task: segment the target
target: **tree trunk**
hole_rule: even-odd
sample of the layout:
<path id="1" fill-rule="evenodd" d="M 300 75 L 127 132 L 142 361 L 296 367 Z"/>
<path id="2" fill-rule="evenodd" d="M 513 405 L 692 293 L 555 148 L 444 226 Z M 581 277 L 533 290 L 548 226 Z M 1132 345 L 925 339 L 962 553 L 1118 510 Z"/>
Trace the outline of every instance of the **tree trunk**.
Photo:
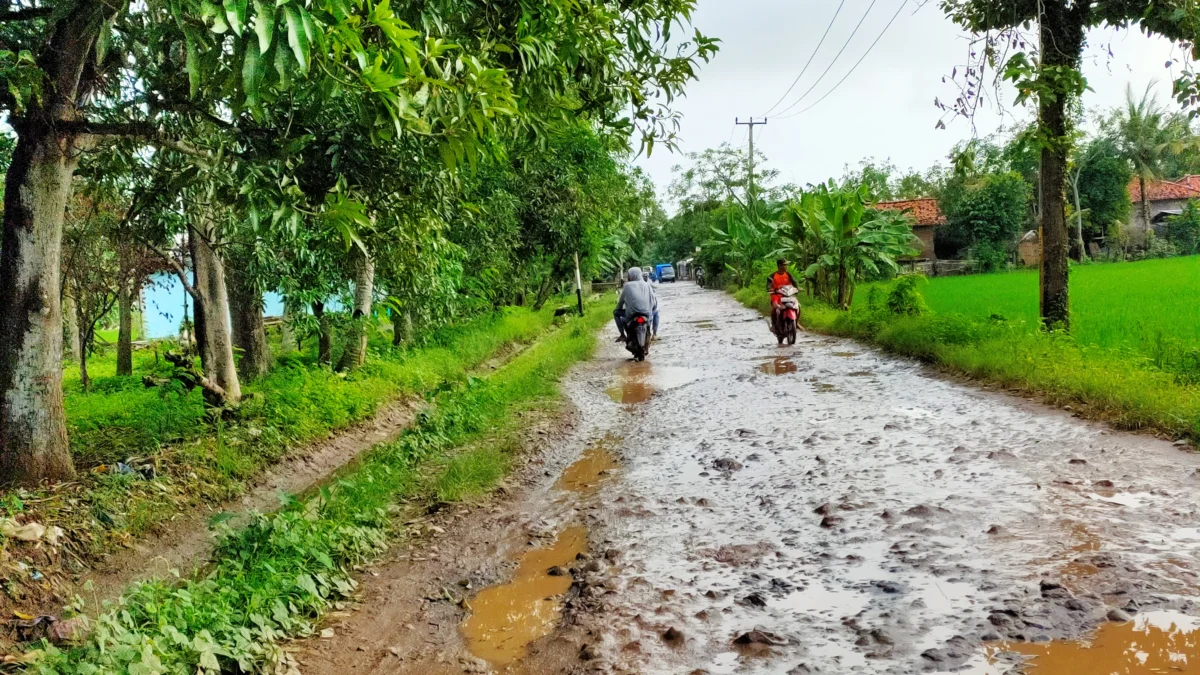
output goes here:
<path id="1" fill-rule="evenodd" d="M 533 309 L 535 312 L 541 310 L 548 299 L 550 290 L 558 267 L 557 262 L 547 274 L 538 291 Z"/>
<path id="2" fill-rule="evenodd" d="M 314 302 L 312 306 L 313 315 L 317 318 L 319 327 L 318 350 L 318 364 L 330 364 L 332 355 L 332 327 L 330 319 L 324 310 L 324 303 L 320 302 Z"/>
<path id="3" fill-rule="evenodd" d="M 298 347 L 294 325 L 294 319 L 296 312 L 294 302 L 285 301 L 283 321 L 281 323 L 281 352 L 285 354 L 297 351 Z"/>
<path id="4" fill-rule="evenodd" d="M 250 280 L 245 279 L 241 274 L 233 273 L 230 280 L 231 320 L 234 346 L 241 350 L 241 357 L 238 363 L 238 371 L 242 377 L 251 380 L 264 376 L 268 372 L 270 365 L 270 355 L 263 315 L 263 302 L 261 290 Z"/>
<path id="5" fill-rule="evenodd" d="M 371 317 L 374 274 L 374 263 L 366 253 L 356 246 L 355 283 L 355 300 L 351 322 L 348 327 L 345 347 L 337 370 L 350 370 L 362 366 L 365 361 L 368 339 L 367 326 Z"/>
<path id="6" fill-rule="evenodd" d="M 1042 253 L 1040 306 L 1042 321 L 1047 328 L 1069 329 L 1069 237 L 1065 214 L 1066 200 L 1065 196 L 1069 122 L 1066 110 L 1071 98 L 1067 92 L 1058 92 L 1055 96 L 1041 96 L 1039 102 L 1039 123 L 1048 141 L 1041 150 L 1040 184 L 1040 205 Z M 1046 0 L 1040 26 L 1040 43 L 1042 47 L 1042 69 L 1057 67 L 1079 69 L 1084 38 L 1084 21 L 1088 3 L 1082 3 L 1076 8 L 1067 8 L 1065 0 Z"/>
<path id="7" fill-rule="evenodd" d="M 69 479 L 74 476 L 66 431 L 61 378 L 63 334 L 60 300 L 60 269 L 63 220 L 77 157 L 70 149 L 72 138 L 59 138 L 55 131 L 32 124 L 21 132 L 6 179 L 3 237 L 0 247 L 0 339 L 0 481 L 33 484 L 43 480 Z"/>
<path id="8" fill-rule="evenodd" d="M 1140 204 L 1143 217 L 1143 225 L 1146 231 L 1151 230 L 1151 216 L 1148 197 L 1146 189 L 1145 174 L 1139 173 L 1138 177 L 1141 194 Z"/>
<path id="9" fill-rule="evenodd" d="M 60 285 L 61 244 L 64 215 L 71 188 L 71 180 L 83 146 L 76 135 L 55 130 L 59 122 L 78 119 L 77 103 L 89 97 L 92 83 L 82 78 L 102 26 L 117 10 L 118 3 L 82 2 L 70 4 L 64 13 L 55 12 L 52 36 L 36 58 L 42 74 L 42 99 L 33 101 L 20 120 L 9 119 L 19 137 L 6 175 L 2 237 L 0 241 L 0 337 L 0 482 L 32 484 L 45 480 L 69 479 L 74 476 L 63 411 L 61 372 L 63 344 Z"/>
<path id="10" fill-rule="evenodd" d="M 839 275 L 837 301 L 839 308 L 843 310 L 848 309 L 847 297 L 848 293 L 848 277 L 846 269 L 844 265 L 839 266 L 838 275 Z"/>
<path id="11" fill-rule="evenodd" d="M 66 295 L 63 300 L 63 304 L 62 313 L 66 324 L 65 328 L 66 340 L 66 358 L 78 362 L 80 357 L 80 347 L 79 326 L 76 311 L 76 304 L 73 296 Z"/>
<path id="12" fill-rule="evenodd" d="M 1073 178 L 1070 182 L 1074 197 L 1074 203 L 1076 224 L 1075 231 L 1075 245 L 1078 249 L 1077 262 L 1084 262 L 1087 258 L 1086 245 L 1083 238 L 1082 221 L 1081 198 L 1079 191 L 1079 182 L 1082 168 L 1077 168 Z"/>
<path id="13" fill-rule="evenodd" d="M 392 346 L 401 346 L 405 341 L 405 336 L 400 323 L 401 319 L 401 314 L 394 309 L 389 309 L 389 317 L 391 321 L 393 334 L 392 339 Z"/>
<path id="14" fill-rule="evenodd" d="M 229 301 L 223 265 L 207 234 L 193 230 L 189 240 L 193 262 L 195 283 L 193 287 L 196 294 L 193 298 L 195 306 L 197 341 L 205 377 L 223 390 L 225 394 L 222 398 L 209 389 L 205 390 L 206 401 L 213 407 L 235 406 L 240 403 L 241 391 L 234 358 L 231 332 L 227 318 L 229 314 Z"/>
<path id="15" fill-rule="evenodd" d="M 136 306 L 138 313 L 138 321 L 137 319 L 138 334 L 141 340 L 148 340 L 147 332 L 146 311 L 144 287 L 144 283 L 138 283 L 137 288 Z"/>
<path id="16" fill-rule="evenodd" d="M 118 285 L 119 328 L 118 333 L 116 375 L 121 376 L 132 376 L 132 320 L 133 290 L 127 280 L 122 280 Z"/>
<path id="17" fill-rule="evenodd" d="M 87 328 L 88 322 L 77 304 L 76 309 L 75 325 L 78 327 L 76 338 L 81 348 L 79 352 L 80 381 L 82 390 L 86 393 L 90 388 L 90 377 L 87 370 L 88 353 L 92 344 L 92 336 Z"/>

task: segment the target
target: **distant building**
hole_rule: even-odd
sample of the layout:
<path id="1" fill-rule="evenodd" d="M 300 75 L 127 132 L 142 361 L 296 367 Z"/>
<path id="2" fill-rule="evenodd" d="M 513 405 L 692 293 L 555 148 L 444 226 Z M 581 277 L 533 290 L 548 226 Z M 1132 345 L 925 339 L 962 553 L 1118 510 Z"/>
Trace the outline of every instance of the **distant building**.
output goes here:
<path id="1" fill-rule="evenodd" d="M 1042 246 L 1038 230 L 1030 230 L 1022 236 L 1017 245 L 1017 253 L 1020 264 L 1027 267 L 1035 267 L 1041 265 Z"/>
<path id="2" fill-rule="evenodd" d="M 946 224 L 947 220 L 940 210 L 937 199 L 933 198 L 915 199 L 875 203 L 874 208 L 881 210 L 908 211 L 914 219 L 913 233 L 920 239 L 920 250 L 915 259 L 932 261 L 937 259 L 934 247 L 934 235 L 936 228 Z"/>
<path id="3" fill-rule="evenodd" d="M 1189 200 L 1200 198 L 1200 176 L 1191 175 L 1172 181 L 1147 181 L 1146 188 L 1151 222 L 1147 225 L 1141 206 L 1142 196 L 1139 182 L 1136 176 L 1127 187 L 1132 206 L 1129 224 L 1131 228 L 1134 242 L 1140 243 L 1145 237 L 1145 233 L 1152 227 L 1158 233 L 1168 217 L 1181 214 Z"/>

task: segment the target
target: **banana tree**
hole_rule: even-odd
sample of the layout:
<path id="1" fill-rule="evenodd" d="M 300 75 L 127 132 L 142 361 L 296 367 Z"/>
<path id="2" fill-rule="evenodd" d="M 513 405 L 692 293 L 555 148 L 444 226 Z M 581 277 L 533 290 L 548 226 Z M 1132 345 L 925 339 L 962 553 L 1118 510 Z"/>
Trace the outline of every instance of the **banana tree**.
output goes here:
<path id="1" fill-rule="evenodd" d="M 712 226 L 713 238 L 704 245 L 724 259 L 726 267 L 734 277 L 734 282 L 743 287 L 749 284 L 755 264 L 778 256 L 787 250 L 779 217 L 779 208 L 753 201 L 749 206 L 728 209 L 725 228 Z"/>
<path id="2" fill-rule="evenodd" d="M 857 282 L 865 274 L 879 275 L 899 271 L 898 258 L 916 253 L 910 218 L 906 215 L 888 211 L 876 211 L 868 207 L 869 188 L 865 185 L 839 187 L 831 181 L 817 187 L 786 207 L 786 218 L 791 227 L 788 250 L 792 251 L 814 293 L 843 309 L 850 307 Z"/>

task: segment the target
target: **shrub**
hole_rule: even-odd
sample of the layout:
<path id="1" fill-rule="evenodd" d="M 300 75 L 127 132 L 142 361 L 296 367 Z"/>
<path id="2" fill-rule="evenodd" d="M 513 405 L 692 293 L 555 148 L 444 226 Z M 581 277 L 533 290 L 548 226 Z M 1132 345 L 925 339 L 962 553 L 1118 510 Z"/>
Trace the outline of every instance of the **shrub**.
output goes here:
<path id="1" fill-rule="evenodd" d="M 887 298 L 887 308 L 892 314 L 903 315 L 921 315 L 928 312 L 928 308 L 917 288 L 917 284 L 925 278 L 920 275 L 908 275 L 900 278 L 893 284 Z M 875 289 L 873 287 L 870 292 L 874 293 Z"/>

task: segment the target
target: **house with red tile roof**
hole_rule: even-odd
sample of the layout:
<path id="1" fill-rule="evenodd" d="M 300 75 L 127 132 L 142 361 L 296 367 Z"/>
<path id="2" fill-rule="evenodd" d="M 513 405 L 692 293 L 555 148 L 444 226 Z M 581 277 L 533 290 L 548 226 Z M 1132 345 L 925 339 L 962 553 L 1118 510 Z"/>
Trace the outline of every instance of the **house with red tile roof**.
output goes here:
<path id="1" fill-rule="evenodd" d="M 1128 190 L 1132 204 L 1130 223 L 1136 240 L 1141 240 L 1150 226 L 1158 230 L 1168 217 L 1181 213 L 1186 206 L 1187 202 L 1193 199 L 1200 199 L 1200 176 L 1190 175 L 1176 180 L 1164 180 L 1148 181 L 1146 187 L 1150 224 L 1146 223 L 1141 204 L 1142 198 L 1141 186 L 1137 176 L 1129 183 Z"/>
<path id="2" fill-rule="evenodd" d="M 920 252 L 917 256 L 917 260 L 937 260 L 934 248 L 934 234 L 937 227 L 946 224 L 947 220 L 941 211 L 935 198 L 915 199 L 875 203 L 874 208 L 881 210 L 891 210 L 907 212 L 914 218 L 913 232 L 920 240 Z"/>

